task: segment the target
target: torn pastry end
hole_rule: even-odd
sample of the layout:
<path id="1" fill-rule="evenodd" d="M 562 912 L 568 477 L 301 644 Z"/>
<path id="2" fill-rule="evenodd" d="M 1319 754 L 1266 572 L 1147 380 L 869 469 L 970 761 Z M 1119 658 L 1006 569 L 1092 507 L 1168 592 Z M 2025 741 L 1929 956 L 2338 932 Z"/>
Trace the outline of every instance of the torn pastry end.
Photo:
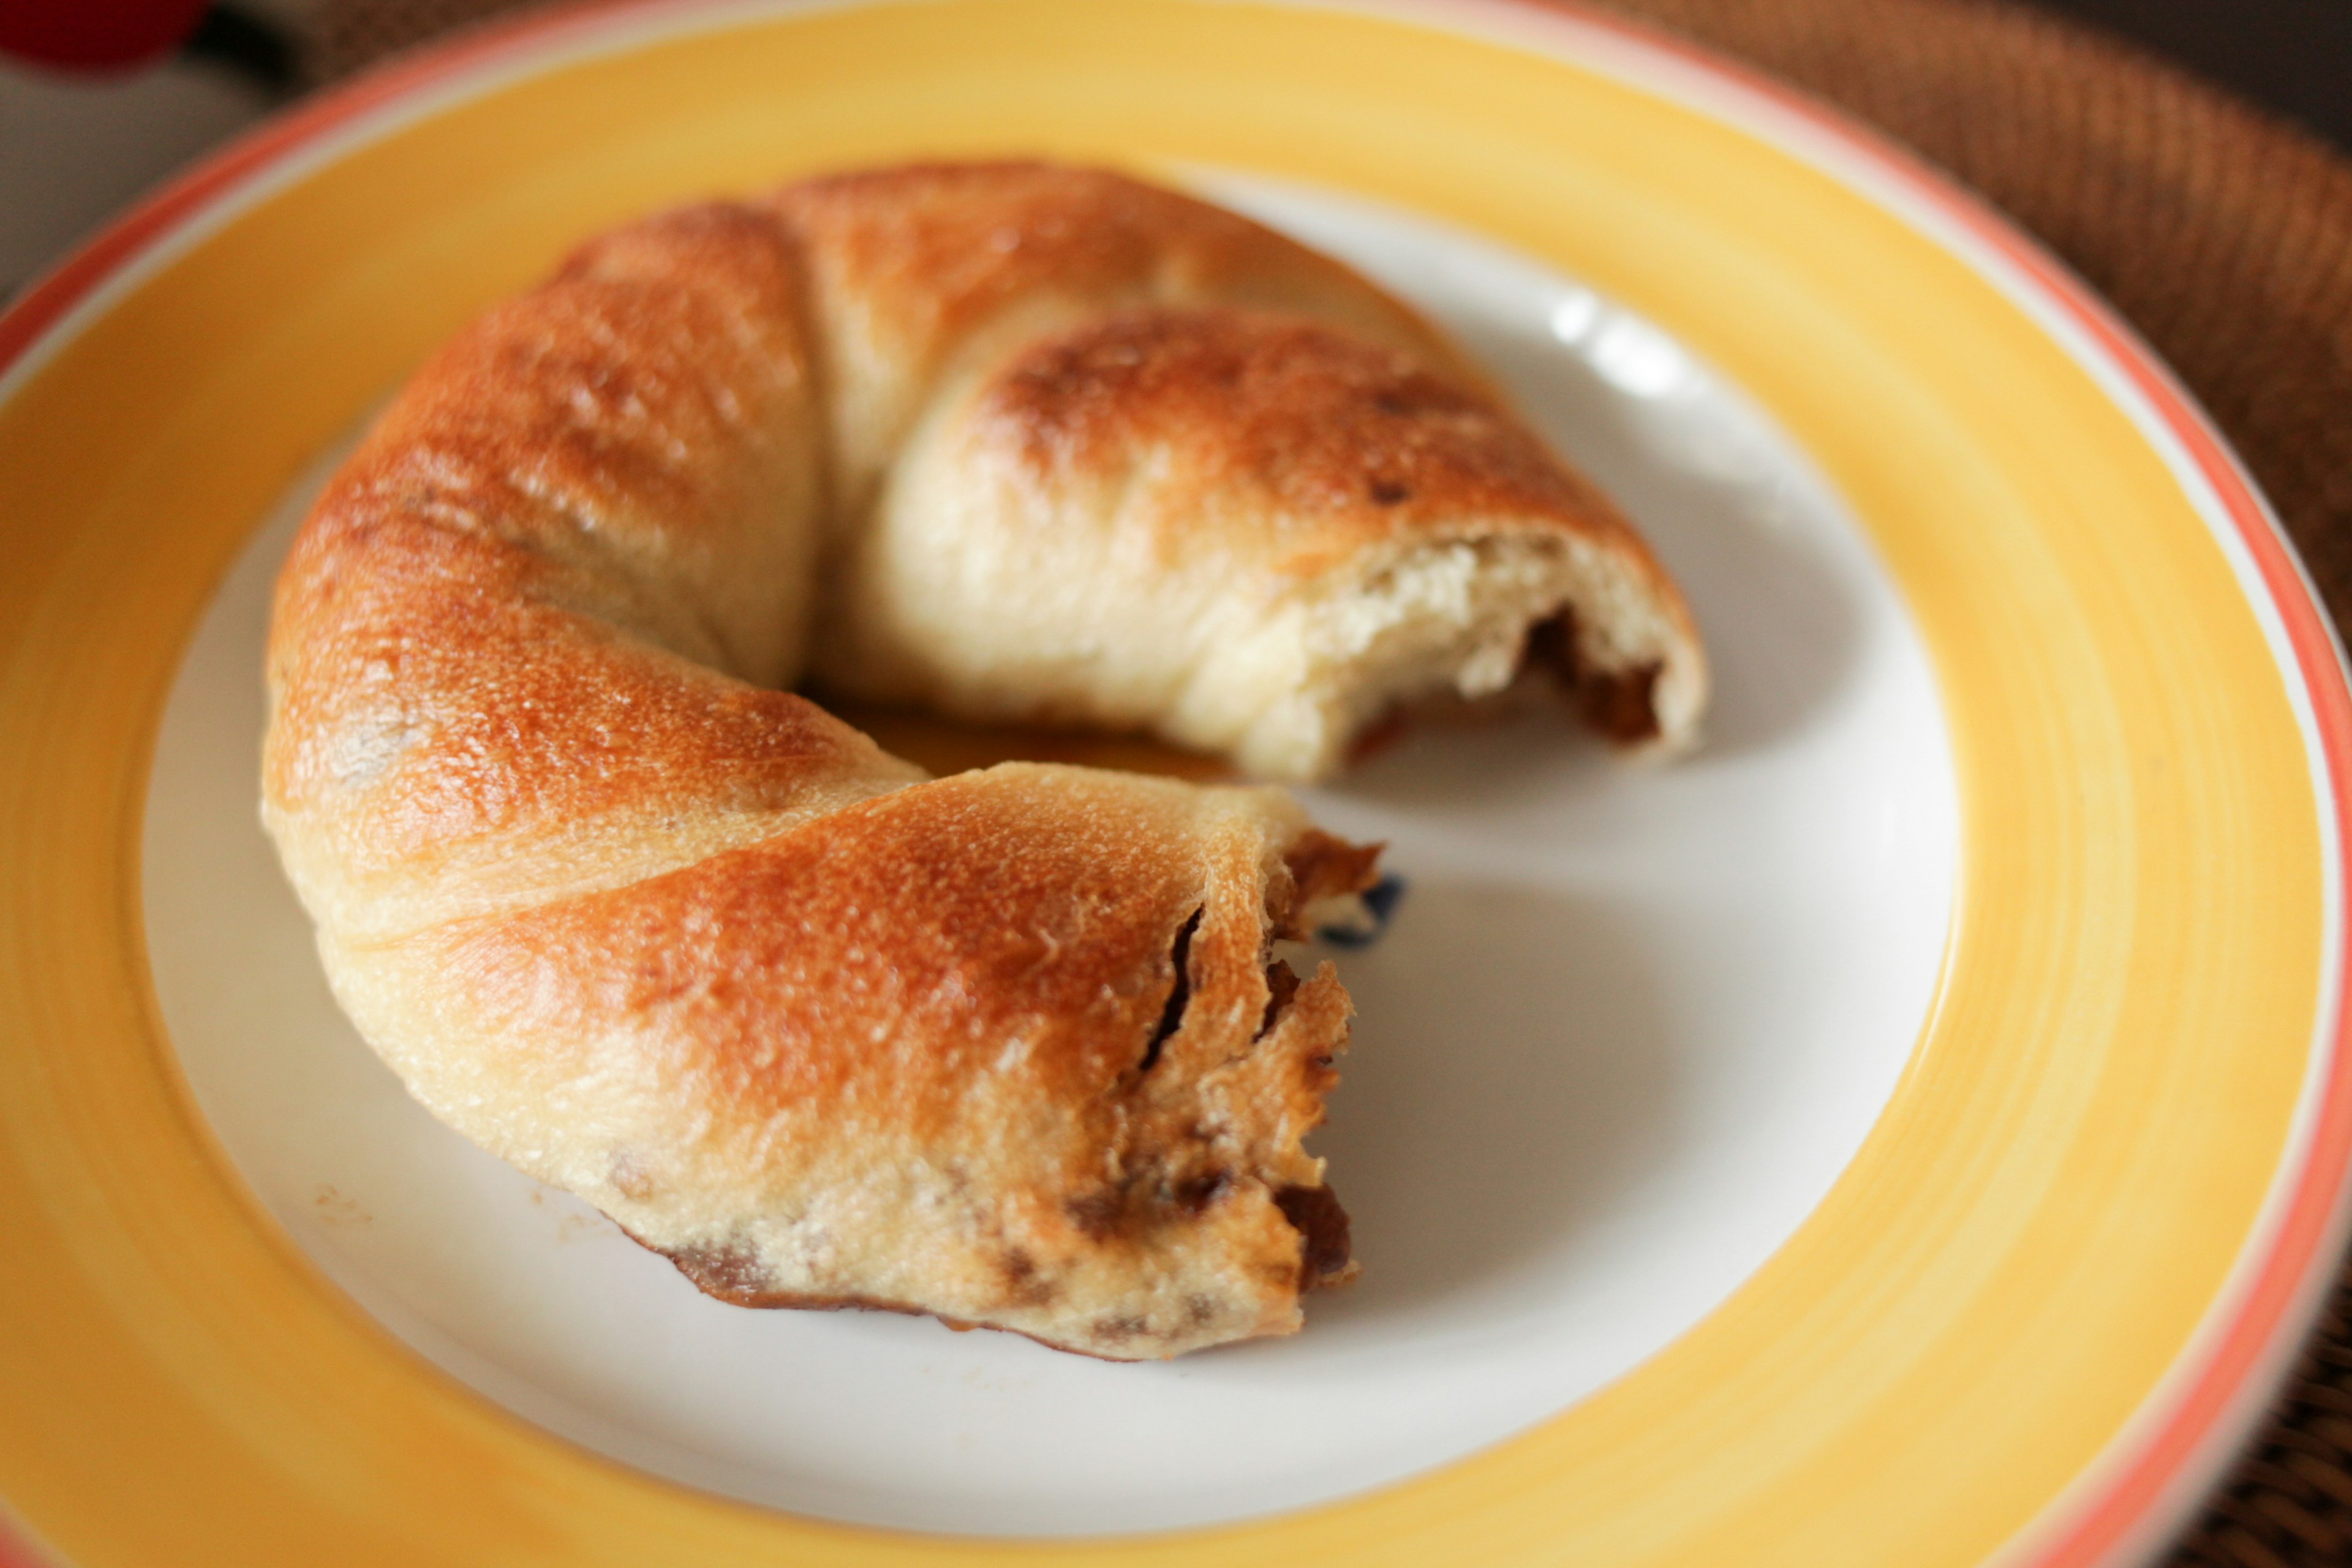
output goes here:
<path id="1" fill-rule="evenodd" d="M 1125 923 L 1117 956 L 1116 1007 L 1016 1050 L 983 1047 L 944 1113 L 960 1119 L 929 1155 L 908 1163 L 869 1139 L 793 1186 L 790 1206 L 753 1206 L 731 1223 L 667 1224 L 679 1174 L 613 1153 L 610 1205 L 641 1223 L 627 1227 L 709 1296 L 746 1307 L 924 1312 L 953 1324 L 1007 1330 L 1059 1349 L 1117 1361 L 1158 1359 L 1302 1327 L 1301 1298 L 1354 1279 L 1349 1219 L 1305 1142 L 1322 1120 L 1348 1038 L 1351 1005 L 1331 964 L 1295 968 L 1276 951 L 1313 909 L 1358 896 L 1375 882 L 1379 850 L 1309 828 L 1289 807 L 1279 827 L 1233 851 L 1208 877 L 1171 877 L 1151 913 Z M 1019 1086 L 1024 1073 L 1096 1074 L 1045 1115 Z M 1017 1139 L 1000 1136 L 1006 1110 L 1034 1115 Z M 1007 948 L 1007 962 L 1035 963 L 1037 950 Z M 1066 963 L 1080 951 L 1068 944 L 1044 952 Z"/>
<path id="2" fill-rule="evenodd" d="M 1301 1237 L 1302 1250 L 1297 1288 L 1302 1294 L 1318 1289 L 1336 1288 L 1352 1281 L 1360 1270 L 1351 1256 L 1349 1218 L 1329 1186 L 1288 1186 L 1276 1194 L 1276 1205 Z"/>
<path id="3" fill-rule="evenodd" d="M 1294 840 L 1283 858 L 1290 886 L 1268 888 L 1269 924 L 1276 939 L 1301 942 L 1327 925 L 1350 928 L 1371 923 L 1361 897 L 1380 881 L 1377 862 L 1386 844 L 1358 845 L 1309 826 Z"/>

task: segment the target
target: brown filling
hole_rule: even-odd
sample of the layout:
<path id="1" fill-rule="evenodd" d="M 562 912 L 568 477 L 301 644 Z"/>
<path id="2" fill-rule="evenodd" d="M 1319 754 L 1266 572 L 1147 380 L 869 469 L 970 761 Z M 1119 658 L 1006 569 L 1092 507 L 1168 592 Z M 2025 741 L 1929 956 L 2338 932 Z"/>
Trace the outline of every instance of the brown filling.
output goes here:
<path id="1" fill-rule="evenodd" d="M 1260 1038 L 1272 1030 L 1281 1015 L 1296 995 L 1301 983 L 1286 962 L 1276 960 L 1267 965 L 1265 972 L 1269 995 L 1257 1034 Z"/>
<path id="2" fill-rule="evenodd" d="M 1364 891 L 1378 880 L 1377 861 L 1385 845 L 1360 846 L 1309 827 L 1293 842 L 1285 856 L 1295 887 L 1292 902 L 1273 921 L 1276 936 L 1293 940 L 1307 934 L 1296 924 L 1300 912 L 1318 900 Z M 1273 1200 L 1287 1222 L 1302 1237 L 1297 1289 L 1302 1292 L 1345 1284 L 1352 1276 L 1349 1219 L 1328 1185 L 1280 1188 Z M 1268 997 L 1259 1030 L 1260 1037 L 1272 1030 L 1302 984 L 1287 963 L 1277 960 L 1265 966 Z M 1309 1064 L 1319 1092 L 1332 1082 L 1330 1057 L 1322 1055 Z"/>
<path id="3" fill-rule="evenodd" d="M 1660 673 L 1660 666 L 1654 662 L 1619 672 L 1589 672 L 1578 678 L 1574 693 L 1585 723 L 1608 738 L 1623 745 L 1654 739 L 1660 731 L 1652 692 Z"/>
<path id="4" fill-rule="evenodd" d="M 1347 1282 L 1351 1257 L 1349 1220 L 1330 1186 L 1286 1186 L 1275 1194 L 1275 1201 L 1287 1221 L 1301 1236 L 1303 1244 L 1297 1289 L 1302 1293 Z"/>
<path id="5" fill-rule="evenodd" d="M 1548 668 L 1574 700 L 1585 723 L 1614 742 L 1629 744 L 1654 739 L 1660 731 L 1653 694 L 1663 666 L 1656 661 L 1609 671 L 1591 667 L 1577 652 L 1572 612 L 1564 609 L 1529 629 L 1525 655 L 1528 664 Z"/>
<path id="6" fill-rule="evenodd" d="M 1160 1018 L 1137 1069 L 1139 1074 L 1149 1072 L 1157 1063 L 1166 1042 L 1180 1029 L 1191 995 L 1190 949 L 1204 913 L 1204 908 L 1195 910 L 1176 932 L 1171 942 L 1171 960 L 1173 976 L 1171 990 Z"/>
<path id="7" fill-rule="evenodd" d="M 673 1251 L 640 1243 L 665 1257 L 701 1291 L 716 1299 L 739 1306 L 763 1308 L 815 1304 L 828 1307 L 868 1304 L 849 1297 L 824 1299 L 823 1302 L 772 1290 L 755 1254 L 742 1247 L 688 1247 Z"/>
<path id="8" fill-rule="evenodd" d="M 1349 743 L 1346 760 L 1349 768 L 1360 765 L 1397 744 L 1411 731 L 1412 722 L 1405 707 L 1402 704 L 1393 706 L 1359 731 Z"/>
<path id="9" fill-rule="evenodd" d="M 668 1259 L 695 1286 L 708 1295 L 731 1305 L 754 1309 L 820 1310 L 876 1310 L 911 1316 L 932 1316 L 953 1331 L 963 1332 L 992 1325 L 955 1319 L 913 1304 L 862 1295 L 817 1295 L 776 1291 L 766 1287 L 750 1253 L 732 1250 L 692 1248 L 673 1252 L 651 1246 L 632 1235 L 631 1239 Z M 1006 1330 L 1051 1349 L 1103 1360 L 1115 1359 L 1019 1330 Z"/>
<path id="10" fill-rule="evenodd" d="M 1658 659 L 1613 669 L 1596 667 L 1577 653 L 1572 612 L 1565 608 L 1528 627 L 1519 669 L 1508 692 L 1466 700 L 1448 689 L 1398 701 L 1358 730 L 1349 745 L 1347 762 L 1353 767 L 1391 748 L 1419 725 L 1450 723 L 1517 710 L 1517 697 L 1548 677 L 1590 729 L 1622 746 L 1654 740 L 1662 731 L 1655 706 L 1655 688 L 1664 668 Z"/>

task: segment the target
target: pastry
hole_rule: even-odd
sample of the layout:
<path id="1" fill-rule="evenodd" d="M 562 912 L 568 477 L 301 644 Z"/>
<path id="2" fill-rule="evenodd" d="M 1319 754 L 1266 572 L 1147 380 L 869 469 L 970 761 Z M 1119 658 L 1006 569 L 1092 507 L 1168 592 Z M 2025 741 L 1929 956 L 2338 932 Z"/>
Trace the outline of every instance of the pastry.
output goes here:
<path id="1" fill-rule="evenodd" d="M 1300 1294 L 1350 1275 L 1344 1216 L 1300 1141 L 1319 1120 L 1350 1009 L 1329 965 L 1298 979 L 1271 949 L 1370 881 L 1373 854 L 1318 832 L 1285 793 L 1022 763 L 931 779 L 793 689 L 930 706 L 953 715 L 1146 730 L 1279 780 L 1323 776 L 1386 714 L 1437 690 L 1478 697 L 1542 666 L 1614 737 L 1672 746 L 1696 724 L 1706 670 L 1680 598 L 1615 511 L 1526 432 L 1431 328 L 1346 268 L 1229 213 L 1116 174 L 1031 163 L 857 173 L 646 218 L 587 243 L 541 288 L 488 311 L 421 369 L 325 489 L 281 572 L 270 630 L 264 818 L 318 931 L 327 974 L 359 1029 L 436 1115 L 536 1178 L 584 1196 L 711 1294 L 753 1306 L 881 1306 L 1003 1329 L 1114 1360 L 1157 1357 L 1298 1326 Z"/>

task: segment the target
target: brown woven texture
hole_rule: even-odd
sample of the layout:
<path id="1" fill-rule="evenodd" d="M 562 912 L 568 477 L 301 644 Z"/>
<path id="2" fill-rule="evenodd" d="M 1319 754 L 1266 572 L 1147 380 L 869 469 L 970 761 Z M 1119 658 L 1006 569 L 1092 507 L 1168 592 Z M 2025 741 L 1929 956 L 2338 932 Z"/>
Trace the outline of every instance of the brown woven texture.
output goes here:
<path id="1" fill-rule="evenodd" d="M 2285 522 L 2340 626 L 2352 610 L 2352 164 L 2314 138 L 2121 43 L 2039 12 L 1990 0 L 1603 0 L 1612 9 L 1776 74 L 1905 142 L 2008 212 L 2115 303 L 2199 395 L 2252 468 Z M 2173 1568 L 2290 1568 L 2352 1563 L 2352 1270 L 2347 1270 L 2282 1396 L 2242 1459 L 2169 1559 Z M 360 0 L 325 7 L 312 58 L 314 79 L 324 81 L 451 26 L 514 8 L 514 0 Z"/>

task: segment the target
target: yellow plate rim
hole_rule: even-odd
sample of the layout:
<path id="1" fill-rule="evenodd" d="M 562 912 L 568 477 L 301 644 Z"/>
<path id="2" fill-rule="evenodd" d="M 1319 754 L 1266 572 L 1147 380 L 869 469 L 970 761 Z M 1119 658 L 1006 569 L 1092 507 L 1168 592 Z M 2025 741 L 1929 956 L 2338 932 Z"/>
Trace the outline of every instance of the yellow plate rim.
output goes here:
<path id="1" fill-rule="evenodd" d="M 2334 631 L 2255 487 L 2186 391 L 2100 300 L 2032 242 L 1905 153 L 1769 81 L 1618 21 L 1524 0 L 1483 0 L 1461 6 L 1397 4 L 1329 7 L 1506 37 L 1523 47 L 1568 52 L 1586 69 L 1615 70 L 1846 181 L 1933 237 L 1993 282 L 2097 377 L 2173 465 L 2201 510 L 2221 518 L 2285 649 L 2318 803 L 2326 910 L 2317 1022 L 2319 1042 L 2261 1219 L 2198 1332 L 2130 1425 L 2014 1546 L 2020 1561 L 2053 1564 L 2092 1562 L 2146 1550 L 2209 1481 L 2260 1408 L 2313 1310 L 2344 1228 L 2346 1175 L 2352 1167 L 2352 1075 L 2346 1065 L 2341 900 L 2352 701 Z M 90 321 L 239 211 L 352 147 L 459 101 L 592 53 L 626 50 L 637 37 L 775 15 L 780 7 L 722 5 L 688 8 L 633 5 L 517 24 L 449 46 L 324 98 L 235 146 L 131 214 L 28 292 L 0 321 L 0 406 L 18 392 Z"/>

